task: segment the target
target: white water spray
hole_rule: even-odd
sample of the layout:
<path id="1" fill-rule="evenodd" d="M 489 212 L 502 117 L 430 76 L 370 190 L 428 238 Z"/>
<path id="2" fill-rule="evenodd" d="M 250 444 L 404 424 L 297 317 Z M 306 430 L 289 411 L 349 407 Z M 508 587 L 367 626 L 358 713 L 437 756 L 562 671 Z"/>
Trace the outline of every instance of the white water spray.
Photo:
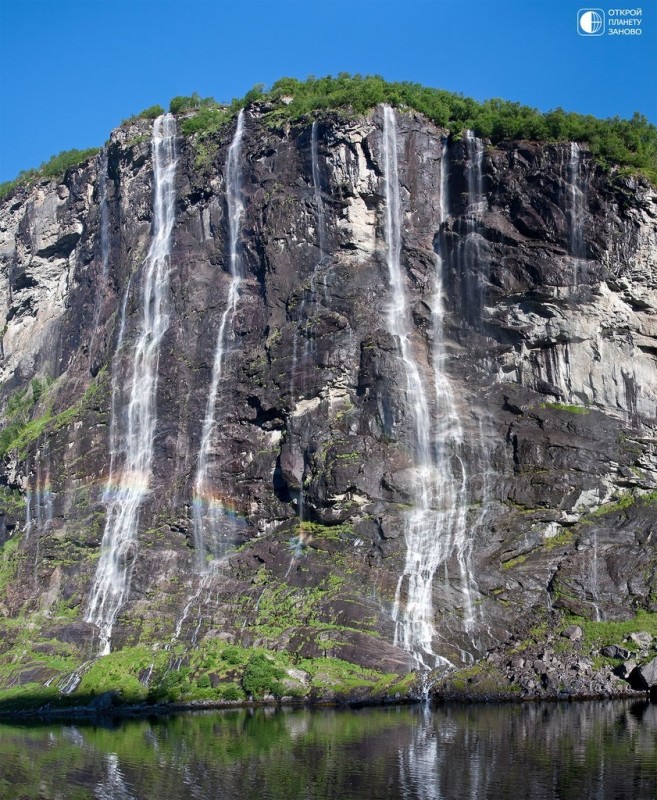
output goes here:
<path id="1" fill-rule="evenodd" d="M 438 568 L 454 554 L 458 560 L 463 593 L 464 627 L 469 631 L 473 622 L 469 557 L 470 546 L 466 526 L 467 497 L 465 468 L 460 453 L 463 435 L 445 365 L 446 358 L 443 331 L 442 263 L 439 253 L 436 259 L 436 278 L 433 315 L 432 383 L 424 380 L 411 345 L 411 324 L 401 267 L 401 223 L 395 114 L 390 107 L 384 107 L 383 153 L 385 178 L 387 262 L 391 295 L 387 318 L 389 330 L 398 341 L 406 376 L 407 405 L 414 427 L 414 506 L 407 516 L 405 533 L 406 557 L 403 571 L 399 578 L 393 610 L 395 624 L 395 642 L 411 654 L 417 667 L 426 670 L 450 663 L 433 651 L 433 580 Z M 441 183 L 441 203 L 440 222 L 444 221 L 446 205 L 446 159 L 443 151 Z M 435 413 L 430 417 L 430 403 Z"/>
<path id="2" fill-rule="evenodd" d="M 173 115 L 164 115 L 154 122 L 152 147 L 154 180 L 154 205 L 152 242 L 143 266 L 142 287 L 143 317 L 132 360 L 132 371 L 128 388 L 129 398 L 124 436 L 119 434 L 119 420 L 114 427 L 114 439 L 110 475 L 111 484 L 107 488 L 105 497 L 109 498 L 106 522 L 95 579 L 85 619 L 99 627 L 100 655 L 110 652 L 112 629 L 117 615 L 128 595 L 136 548 L 140 507 L 148 491 L 151 475 L 156 414 L 156 398 L 160 344 L 169 324 L 167 301 L 169 282 L 171 239 L 174 220 L 176 153 L 175 143 L 176 127 Z M 126 294 L 122 314 L 124 324 Z"/>
<path id="3" fill-rule="evenodd" d="M 235 133 L 229 149 L 226 172 L 226 198 L 229 228 L 229 267 L 231 278 L 226 307 L 222 315 L 217 336 L 211 383 L 203 425 L 194 488 L 193 511 L 193 531 L 197 569 L 202 573 L 208 569 L 206 553 L 216 559 L 224 555 L 232 543 L 230 539 L 231 532 L 226 530 L 226 512 L 218 497 L 214 497 L 208 478 L 209 457 L 216 426 L 215 416 L 218 393 L 222 377 L 228 337 L 232 334 L 232 325 L 239 297 L 240 287 L 243 277 L 239 246 L 240 229 L 244 208 L 241 192 L 240 152 L 244 128 L 244 111 L 240 109 Z"/>
<path id="4" fill-rule="evenodd" d="M 586 185 L 582 176 L 581 153 L 579 144 L 575 142 L 570 142 L 570 155 L 568 164 L 569 224 L 569 245 L 571 254 L 577 259 L 585 258 L 586 250 L 583 235 L 583 231 L 586 201 Z"/>

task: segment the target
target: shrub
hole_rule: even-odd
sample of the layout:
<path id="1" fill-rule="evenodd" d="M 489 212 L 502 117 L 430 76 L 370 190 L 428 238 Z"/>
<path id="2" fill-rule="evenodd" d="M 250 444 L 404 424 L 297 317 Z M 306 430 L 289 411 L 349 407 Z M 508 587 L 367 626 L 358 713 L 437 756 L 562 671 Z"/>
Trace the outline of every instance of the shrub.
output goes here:
<path id="1" fill-rule="evenodd" d="M 242 649 L 236 646 L 228 645 L 221 653 L 221 659 L 230 665 L 234 666 L 240 664 L 242 660 Z"/>
<path id="2" fill-rule="evenodd" d="M 242 677 L 242 687 L 247 695 L 259 697 L 265 694 L 272 694 L 279 697 L 284 693 L 284 688 L 279 681 L 283 674 L 282 670 L 276 667 L 265 655 L 258 653 L 250 657 Z"/>
<path id="3" fill-rule="evenodd" d="M 177 96 L 171 99 L 169 109 L 170 113 L 175 114 L 179 114 L 187 111 L 196 110 L 205 107 L 218 106 L 217 102 L 211 97 L 201 98 L 199 94 L 195 92 L 190 96 Z"/>
<path id="4" fill-rule="evenodd" d="M 229 701 L 234 701 L 243 699 L 243 694 L 239 687 L 234 684 L 228 684 L 217 688 L 217 694 L 219 698 Z"/>
<path id="5" fill-rule="evenodd" d="M 32 169 L 20 172 L 16 179 L 0 184 L 0 200 L 9 194 L 17 187 L 23 185 L 29 185 L 43 178 L 59 178 L 63 176 L 67 169 L 81 164 L 92 158 L 100 152 L 100 148 L 90 148 L 83 150 L 73 149 L 61 152 L 42 164 L 38 169 Z"/>
<path id="6" fill-rule="evenodd" d="M 145 109 L 137 115 L 137 118 L 146 119 L 155 119 L 165 113 L 164 109 L 161 105 L 157 104 Z"/>

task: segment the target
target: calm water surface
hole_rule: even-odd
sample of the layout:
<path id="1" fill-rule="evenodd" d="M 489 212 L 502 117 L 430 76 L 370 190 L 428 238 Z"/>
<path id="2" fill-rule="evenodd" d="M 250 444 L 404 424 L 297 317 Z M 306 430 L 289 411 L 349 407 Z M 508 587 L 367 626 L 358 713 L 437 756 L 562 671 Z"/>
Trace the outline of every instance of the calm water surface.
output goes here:
<path id="1" fill-rule="evenodd" d="M 105 725 L 87 724 L 0 725 L 0 797 L 15 800 L 81 800 L 86 797 L 101 800 L 315 800 L 377 800 L 382 797 L 416 800 L 504 798 L 541 800 L 545 798 L 654 800 L 657 796 L 657 705 L 617 701 L 561 705 L 451 706 L 432 711 L 418 707 L 340 711 L 273 710 L 205 712 L 158 719 L 127 720 Z"/>

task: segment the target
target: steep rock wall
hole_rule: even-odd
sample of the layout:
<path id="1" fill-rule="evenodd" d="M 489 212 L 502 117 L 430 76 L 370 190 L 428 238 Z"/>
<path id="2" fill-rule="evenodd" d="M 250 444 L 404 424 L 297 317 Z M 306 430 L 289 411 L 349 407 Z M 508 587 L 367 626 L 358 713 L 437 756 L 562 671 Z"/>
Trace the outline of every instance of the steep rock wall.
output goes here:
<path id="1" fill-rule="evenodd" d="M 226 166 L 232 128 L 198 142 L 180 137 L 169 295 L 171 322 L 161 345 L 151 493 L 142 507 L 130 595 L 116 624 L 112 649 L 134 644 L 193 643 L 212 636 L 311 657 L 328 655 L 391 672 L 410 669 L 411 656 L 395 643 L 393 609 L 405 558 L 405 535 L 416 476 L 414 429 L 404 365 L 384 318 L 391 298 L 386 262 L 384 165 L 381 109 L 362 119 L 327 114 L 316 122 L 317 158 L 313 171 L 310 121 L 272 130 L 256 108 L 246 112 L 241 189 L 245 205 L 239 244 L 245 277 L 228 341 L 208 471 L 212 502 L 220 508 L 232 554 L 211 574 L 197 575 L 191 522 L 194 478 L 218 329 L 229 292 Z M 435 652 L 455 663 L 467 662 L 557 606 L 594 618 L 624 618 L 640 608 L 657 611 L 655 524 L 657 381 L 657 194 L 640 181 L 603 173 L 583 146 L 518 142 L 491 147 L 467 137 L 446 142 L 446 134 L 417 114 L 396 112 L 403 272 L 412 328 L 408 343 L 426 386 L 432 382 L 437 280 L 444 286 L 444 362 L 463 430 L 462 458 L 467 472 L 467 519 L 475 628 L 464 625 L 464 573 L 453 552 L 434 578 Z M 16 643 L 10 621 L 29 619 L 43 641 L 65 642 L 81 660 L 94 653 L 95 627 L 83 621 L 103 532 L 113 400 L 119 414 L 140 316 L 142 267 L 150 242 L 152 215 L 151 123 L 142 120 L 113 132 L 104 158 L 68 171 L 63 181 L 17 191 L 0 208 L 0 279 L 4 325 L 0 369 L 7 424 L 12 421 L 10 399 L 23 389 L 30 425 L 3 462 L 5 582 L 0 607 L 7 624 L 5 653 Z M 48 679 L 54 670 L 29 664 L 12 672 L 12 680 Z M 30 381 L 36 376 L 47 387 L 30 406 Z M 115 351 L 125 301 L 123 349 Z"/>

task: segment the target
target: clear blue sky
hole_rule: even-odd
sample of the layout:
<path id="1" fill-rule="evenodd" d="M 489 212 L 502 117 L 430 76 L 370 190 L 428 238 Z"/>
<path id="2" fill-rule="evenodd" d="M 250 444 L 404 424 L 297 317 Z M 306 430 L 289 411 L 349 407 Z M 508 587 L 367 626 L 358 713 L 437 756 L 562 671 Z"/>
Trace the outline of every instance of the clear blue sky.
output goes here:
<path id="1" fill-rule="evenodd" d="M 223 101 L 241 95 L 256 83 L 270 84 L 283 75 L 303 78 L 341 72 L 379 73 L 389 80 L 411 80 L 478 98 L 503 97 L 547 110 L 556 106 L 599 116 L 630 116 L 637 109 L 657 124 L 657 0 L 636 0 L 643 11 L 641 36 L 583 37 L 576 32 L 576 14 L 583 7 L 613 7 L 583 0 L 287 0 L 72 0 L 0 0 L 0 181 L 12 178 L 22 169 L 35 166 L 63 149 L 101 145 L 119 121 L 157 102 L 167 107 L 170 97 L 195 91 Z"/>

